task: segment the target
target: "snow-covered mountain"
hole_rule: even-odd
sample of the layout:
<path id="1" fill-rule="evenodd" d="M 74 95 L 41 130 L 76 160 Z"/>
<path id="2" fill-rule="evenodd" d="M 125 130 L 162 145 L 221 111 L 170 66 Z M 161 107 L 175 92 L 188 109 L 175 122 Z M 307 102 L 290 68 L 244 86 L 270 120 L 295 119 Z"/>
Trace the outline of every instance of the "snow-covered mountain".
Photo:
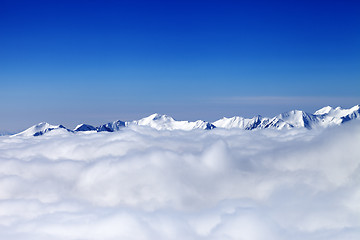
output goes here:
<path id="1" fill-rule="evenodd" d="M 92 131 L 97 131 L 97 127 L 96 129 L 94 126 L 86 124 L 80 124 L 76 126 L 74 130 L 74 132 Z"/>
<path id="2" fill-rule="evenodd" d="M 71 132 L 73 131 L 66 128 L 62 125 L 49 125 L 51 124 L 44 122 L 42 122 L 29 128 L 21 132 L 14 135 L 15 136 L 23 136 L 27 137 L 32 136 L 40 136 L 46 133 L 51 132 L 56 133 Z"/>
<path id="3" fill-rule="evenodd" d="M 298 110 L 294 110 L 280 114 L 272 118 L 257 116 L 250 118 L 245 118 L 238 116 L 227 118 L 225 117 L 212 123 L 201 120 L 193 121 L 178 121 L 167 115 L 161 115 L 156 113 L 142 119 L 126 122 L 120 120 L 104 124 L 97 127 L 86 124 L 80 124 L 73 130 L 68 129 L 61 125 L 53 125 L 43 122 L 31 127 L 24 131 L 13 136 L 39 136 L 49 132 L 53 132 L 53 134 L 67 132 L 114 132 L 126 127 L 147 126 L 159 130 L 183 130 L 188 131 L 196 129 L 210 130 L 216 128 L 227 128 L 225 129 L 237 128 L 245 130 L 264 129 L 281 129 L 304 128 L 309 129 L 339 125 L 354 119 L 360 119 L 360 104 L 348 109 L 342 109 L 341 107 L 333 108 L 329 106 L 322 108 L 312 114 Z"/>
<path id="4" fill-rule="evenodd" d="M 342 109 L 341 107 L 333 108 L 329 106 L 320 109 L 315 112 L 314 114 L 318 119 L 319 117 L 319 125 L 324 126 L 339 125 L 343 123 L 360 117 L 360 105 L 357 105 L 349 109 Z"/>
<path id="5" fill-rule="evenodd" d="M 272 118 L 268 118 L 260 116 L 258 116 L 248 119 L 241 117 L 223 118 L 212 123 L 219 128 L 228 128 L 226 129 L 234 128 L 238 128 L 246 130 L 261 129 L 271 128 L 276 129 L 284 129 L 299 128 L 304 127 L 310 129 L 309 125 L 311 121 L 316 121 L 316 119 L 311 117 L 310 115 L 302 111 L 294 110 L 289 112 L 283 113 L 277 116 Z"/>
<path id="6" fill-rule="evenodd" d="M 113 132 L 118 131 L 122 128 L 126 126 L 126 122 L 124 122 L 119 120 L 117 121 L 108 123 L 100 126 L 95 129 L 99 132 Z"/>
<path id="7" fill-rule="evenodd" d="M 148 126 L 154 128 L 158 130 L 188 130 L 199 129 L 210 130 L 216 127 L 210 123 L 205 121 L 199 120 L 193 122 L 185 121 L 177 121 L 172 118 L 172 117 L 165 115 L 161 115 L 156 113 L 144 118 L 140 119 L 140 120 L 129 122 L 127 122 L 127 126 L 137 125 L 142 126 Z"/>
<path id="8" fill-rule="evenodd" d="M 292 110 L 292 111 L 284 113 L 281 114 L 275 117 L 276 121 L 280 121 L 284 122 L 288 124 L 288 128 L 304 128 L 311 129 L 318 124 L 319 119 L 315 116 L 312 114 L 307 113 L 303 111 L 297 110 Z"/>
<path id="9" fill-rule="evenodd" d="M 246 130 L 260 129 L 271 128 L 275 128 L 280 129 L 287 128 L 287 129 L 291 128 L 291 125 L 276 117 L 271 119 L 259 115 L 249 119 L 237 116 L 229 118 L 225 117 L 221 119 L 214 122 L 212 123 L 218 128 L 224 128 L 228 129 L 233 128 L 238 128 Z"/>
<path id="10" fill-rule="evenodd" d="M 272 118 L 268 118 L 259 116 L 249 119 L 244 118 L 236 116 L 231 118 L 223 118 L 212 123 L 218 128 L 238 128 L 246 130 L 261 129 L 269 128 L 276 129 L 280 129 L 303 128 L 312 129 L 318 127 L 327 127 L 331 126 L 338 125 L 351 120 L 360 118 L 360 106 L 357 105 L 349 109 L 343 109 L 339 107 L 333 108 L 329 106 L 322 108 L 318 110 L 313 114 L 307 113 L 303 111 L 298 110 L 294 110 L 280 114 Z"/>
<path id="11" fill-rule="evenodd" d="M 201 129 L 210 130 L 216 127 L 210 123 L 200 120 L 194 122 L 184 121 L 179 121 L 175 120 L 171 117 L 166 115 L 161 115 L 156 113 L 147 117 L 137 120 L 126 122 L 118 120 L 118 121 L 108 123 L 95 127 L 90 125 L 84 124 L 78 125 L 74 130 L 75 132 L 86 131 L 109 132 L 113 132 L 118 131 L 124 127 L 141 126 L 147 126 L 159 130 L 186 130 Z"/>

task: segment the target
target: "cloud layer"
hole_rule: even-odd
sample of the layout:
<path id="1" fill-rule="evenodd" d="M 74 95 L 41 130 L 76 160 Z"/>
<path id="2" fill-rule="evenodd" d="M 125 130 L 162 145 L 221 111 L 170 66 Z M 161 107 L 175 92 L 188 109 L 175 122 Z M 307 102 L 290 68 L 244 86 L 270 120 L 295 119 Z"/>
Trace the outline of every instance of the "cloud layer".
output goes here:
<path id="1" fill-rule="evenodd" d="M 158 131 L 144 127 L 131 128 L 113 133 L 46 135 L 35 138 L 25 138 L 4 136 L 0 137 L 0 239 L 62 239 L 207 239 L 214 240 L 241 239 L 245 240 L 280 239 L 360 239 L 360 147 L 360 125 L 357 121 L 344 126 L 317 131 L 299 130 L 278 131 L 274 130 L 249 131 L 216 129 L 211 131 Z"/>

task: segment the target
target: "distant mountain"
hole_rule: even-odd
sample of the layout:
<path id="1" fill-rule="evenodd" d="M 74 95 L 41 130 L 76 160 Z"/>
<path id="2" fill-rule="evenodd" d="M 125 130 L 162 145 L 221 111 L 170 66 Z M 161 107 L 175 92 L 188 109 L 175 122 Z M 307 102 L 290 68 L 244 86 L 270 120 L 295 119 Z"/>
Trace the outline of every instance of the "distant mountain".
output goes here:
<path id="1" fill-rule="evenodd" d="M 289 124 L 280 119 L 275 118 L 271 119 L 258 115 L 250 119 L 245 118 L 237 116 L 231 118 L 227 118 L 225 117 L 221 119 L 214 122 L 212 124 L 218 128 L 224 128 L 228 129 L 233 128 L 238 128 L 246 130 L 261 129 L 270 128 L 274 128 L 281 129 L 286 128 L 288 129 L 293 127 Z"/>
<path id="2" fill-rule="evenodd" d="M 312 129 L 318 127 L 327 127 L 341 124 L 348 121 L 359 118 L 360 114 L 360 106 L 357 105 L 349 109 L 343 109 L 339 107 L 335 108 L 335 109 L 329 106 L 317 110 L 314 114 L 310 114 L 303 111 L 298 110 L 294 110 L 280 114 L 272 118 L 268 118 L 259 116 L 249 119 L 244 118 L 236 116 L 231 118 L 223 118 L 212 123 L 218 128 L 238 128 L 246 130 L 260 129 L 264 129 L 268 128 L 273 129 L 282 129 L 301 128 Z"/>
<path id="3" fill-rule="evenodd" d="M 43 122 L 29 128 L 24 131 L 21 132 L 14 135 L 12 136 L 40 136 L 44 134 L 52 131 L 56 133 L 71 132 L 73 131 L 66 128 L 62 125 L 50 125 L 49 123 Z"/>
<path id="4" fill-rule="evenodd" d="M 319 119 L 315 116 L 311 114 L 309 114 L 303 111 L 296 110 L 292 110 L 292 111 L 284 113 L 281 114 L 275 117 L 276 121 L 280 121 L 284 122 L 288 124 L 288 128 L 304 128 L 311 129 L 316 125 L 318 124 Z"/>
<path id="5" fill-rule="evenodd" d="M 333 108 L 329 106 L 320 109 L 313 114 L 320 119 L 320 125 L 325 126 L 335 125 L 339 125 L 343 123 L 360 117 L 360 105 L 357 105 L 349 109 L 342 109 L 341 107 Z"/>
<path id="6" fill-rule="evenodd" d="M 95 127 L 87 124 L 80 124 L 73 130 L 68 129 L 61 125 L 53 125 L 43 122 L 31 127 L 24 131 L 12 136 L 40 136 L 46 133 L 52 132 L 54 134 L 59 134 L 67 132 L 113 132 L 118 131 L 126 127 L 147 126 L 159 130 L 183 130 L 188 131 L 196 129 L 210 130 L 216 128 L 222 128 L 229 129 L 236 128 L 245 130 L 264 129 L 285 129 L 300 128 L 311 129 L 321 127 L 326 127 L 340 125 L 346 122 L 356 119 L 360 119 L 360 106 L 357 105 L 349 109 L 343 109 L 339 107 L 333 108 L 329 106 L 322 108 L 312 114 L 298 110 L 294 110 L 280 114 L 272 118 L 257 116 L 250 118 L 245 118 L 238 116 L 227 118 L 225 117 L 212 123 L 201 120 L 193 121 L 178 121 L 169 116 L 156 113 L 142 119 L 126 122 L 120 120 Z"/>
<path id="7" fill-rule="evenodd" d="M 294 110 L 289 112 L 283 113 L 277 116 L 272 118 L 268 118 L 260 116 L 255 117 L 250 119 L 243 118 L 241 117 L 223 118 L 213 123 L 216 127 L 221 128 L 228 128 L 226 129 L 234 128 L 238 128 L 246 130 L 261 129 L 271 128 L 274 129 L 283 129 L 300 128 L 304 127 L 309 129 L 312 128 L 308 125 L 313 121 L 317 120 L 310 115 L 302 111 Z"/>
<path id="8" fill-rule="evenodd" d="M 119 120 L 111 123 L 109 123 L 105 124 L 98 127 L 95 129 L 99 132 L 111 132 L 118 131 L 122 128 L 126 126 L 126 122 L 124 122 Z"/>
<path id="9" fill-rule="evenodd" d="M 96 129 L 94 126 L 86 124 L 82 124 L 78 125 L 75 127 L 74 132 L 92 131 L 97 131 L 97 127 Z"/>
<path id="10" fill-rule="evenodd" d="M 199 129 L 210 130 L 214 128 L 215 128 L 215 126 L 208 122 L 200 120 L 194 121 L 196 122 L 182 121 L 177 121 L 172 118 L 172 117 L 165 115 L 161 115 L 156 113 L 144 118 L 136 121 L 128 122 L 127 121 L 127 126 L 135 125 L 144 126 L 148 126 L 154 128 L 158 130 L 188 130 Z"/>
<path id="11" fill-rule="evenodd" d="M 200 120 L 194 122 L 184 121 L 175 121 L 172 117 L 165 115 L 161 115 L 156 113 L 147 117 L 137 120 L 126 122 L 120 120 L 102 125 L 95 128 L 99 132 L 105 131 L 110 132 L 119 131 L 122 127 L 141 126 L 146 126 L 160 130 L 186 130 L 201 129 L 210 130 L 216 127 L 210 123 Z"/>

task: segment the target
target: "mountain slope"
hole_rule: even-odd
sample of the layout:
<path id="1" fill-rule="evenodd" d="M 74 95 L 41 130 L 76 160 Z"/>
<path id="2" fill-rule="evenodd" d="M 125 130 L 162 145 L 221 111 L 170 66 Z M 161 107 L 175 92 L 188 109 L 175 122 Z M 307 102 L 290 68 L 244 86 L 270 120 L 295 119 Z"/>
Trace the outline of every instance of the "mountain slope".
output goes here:
<path id="1" fill-rule="evenodd" d="M 97 131 L 97 130 L 94 126 L 86 124 L 79 124 L 81 125 L 77 125 L 74 130 L 74 132 L 90 131 Z"/>

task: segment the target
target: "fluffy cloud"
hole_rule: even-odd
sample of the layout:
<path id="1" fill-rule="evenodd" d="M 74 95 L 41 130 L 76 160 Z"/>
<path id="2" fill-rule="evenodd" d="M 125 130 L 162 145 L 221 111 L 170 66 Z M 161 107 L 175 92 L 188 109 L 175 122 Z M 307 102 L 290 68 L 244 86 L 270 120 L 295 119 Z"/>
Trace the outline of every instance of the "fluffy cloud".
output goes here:
<path id="1" fill-rule="evenodd" d="M 344 126 L 322 130 L 288 130 L 284 131 L 270 130 L 250 131 L 215 129 L 211 131 L 158 131 L 144 127 L 131 128 L 112 133 L 46 135 L 39 137 L 26 138 L 4 136 L 0 137 L 0 239 L 79 239 L 206 239 L 215 240 L 238 239 L 248 240 L 277 239 L 360 239 L 360 147 L 360 123 L 356 122 Z"/>

